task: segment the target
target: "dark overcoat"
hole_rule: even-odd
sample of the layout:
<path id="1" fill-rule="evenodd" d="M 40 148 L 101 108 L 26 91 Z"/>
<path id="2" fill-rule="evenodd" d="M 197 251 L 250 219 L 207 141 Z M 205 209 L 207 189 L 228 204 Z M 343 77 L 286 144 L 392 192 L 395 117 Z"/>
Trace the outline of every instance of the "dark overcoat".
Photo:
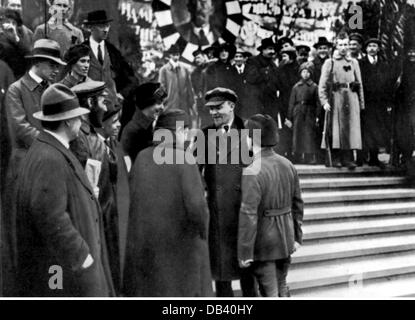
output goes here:
<path id="1" fill-rule="evenodd" d="M 264 57 L 261 54 L 259 55 L 248 59 L 247 65 L 252 65 L 260 75 L 260 81 L 257 85 L 260 91 L 260 102 L 255 103 L 255 105 L 260 104 L 264 107 L 264 113 L 271 115 L 275 120 L 280 108 L 279 102 L 277 98 L 277 80 L 278 82 L 277 73 L 278 75 L 277 67 L 274 63 L 272 59 L 268 59 Z"/>
<path id="2" fill-rule="evenodd" d="M 240 271 L 237 258 L 237 245 L 238 217 L 241 200 L 241 179 L 243 166 L 242 161 L 232 165 L 232 154 L 236 154 L 240 157 L 241 149 L 241 140 L 235 141 L 228 141 L 226 162 L 220 163 L 218 156 L 222 160 L 224 155 L 220 155 L 220 148 L 218 143 L 213 151 L 217 153 L 216 164 L 208 164 L 209 155 L 212 150 L 208 147 L 216 144 L 209 134 L 209 130 L 217 130 L 214 126 L 204 128 L 205 144 L 205 163 L 202 167 L 208 193 L 208 202 L 210 213 L 209 240 L 209 245 L 212 275 L 215 281 L 228 281 L 235 280 L 240 278 Z M 240 118 L 235 117 L 232 128 L 239 131 L 244 128 L 244 124 Z"/>
<path id="3" fill-rule="evenodd" d="M 262 261 L 271 261 L 288 258 L 294 251 L 294 242 L 302 243 L 303 202 L 297 172 L 292 163 L 285 158 L 278 155 L 273 151 L 269 149 L 261 152 L 260 158 L 255 159 L 252 165 L 245 170 L 242 180 L 242 203 L 240 213 L 238 247 L 238 258 L 243 261 L 249 260 Z"/>
<path id="4" fill-rule="evenodd" d="M 235 66 L 232 67 L 232 71 L 234 74 L 235 82 L 234 86 L 238 99 L 236 110 L 236 114 L 243 119 L 247 119 L 252 116 L 256 114 L 264 114 L 264 109 L 263 104 L 261 101 L 261 92 L 259 84 L 261 83 L 261 77 L 258 71 L 255 67 L 250 64 L 245 64 L 244 70 L 240 75 Z"/>
<path id="5" fill-rule="evenodd" d="M 205 100 L 206 86 L 205 82 L 206 78 L 205 72 L 206 74 L 207 63 L 202 66 L 198 66 L 192 71 L 191 76 L 191 80 L 195 96 L 196 104 L 200 125 L 201 128 L 204 128 L 212 123 L 212 119 L 210 115 L 209 109 L 205 105 Z"/>
<path id="6" fill-rule="evenodd" d="M 297 83 L 292 90 L 290 100 L 287 118 L 293 123 L 292 131 L 293 133 L 293 152 L 300 153 L 314 153 L 318 151 L 319 147 L 319 143 L 316 136 L 317 130 L 316 125 L 316 121 L 320 112 L 320 103 L 318 93 L 318 87 L 311 79 L 306 82 L 302 80 Z"/>
<path id="7" fill-rule="evenodd" d="M 207 67 L 205 75 L 206 77 L 206 92 L 213 89 L 217 87 L 221 87 L 226 88 L 233 90 L 235 89 L 234 77 L 234 73 L 232 71 L 232 67 L 230 63 L 223 63 L 222 61 L 218 60 Z"/>
<path id="8" fill-rule="evenodd" d="M 131 159 L 133 164 L 139 152 L 148 147 L 152 145 L 153 135 L 153 120 L 148 118 L 143 114 L 141 110 L 137 109 L 133 117 L 124 129 L 121 136 L 121 143 L 124 151 Z"/>
<path id="9" fill-rule="evenodd" d="M 30 149 L 26 157 L 19 176 L 17 194 L 18 274 L 19 291 L 21 296 L 108 297 L 114 294 L 103 231 L 103 222 L 99 204 L 81 165 L 74 155 L 52 136 L 46 133 L 41 133 Z M 48 272 L 51 266 L 61 266 L 63 273 L 63 290 L 51 290 L 49 286 L 49 280 L 52 275 Z M 89 254 L 93 257 L 94 263 L 87 270 L 82 270 L 82 265 Z"/>
<path id="10" fill-rule="evenodd" d="M 387 109 L 391 105 L 393 98 L 393 86 L 390 65 L 383 61 L 378 60 L 376 64 L 371 64 L 367 56 L 359 61 L 363 85 L 365 100 L 365 109 L 362 113 L 362 129 L 363 147 L 366 149 L 376 149 L 388 146 L 390 142 L 390 120 Z"/>
<path id="11" fill-rule="evenodd" d="M 144 150 L 139 154 L 132 170 L 130 183 L 131 191 L 131 200 L 128 235 L 124 280 L 124 292 L 126 296 L 151 297 L 200 297 L 212 295 L 212 282 L 209 263 L 207 236 L 207 230 L 209 216 L 201 178 L 196 164 L 189 164 L 185 160 L 184 164 L 173 163 L 157 164 L 154 159 L 155 145 Z M 180 152 L 184 157 L 184 151 L 176 148 L 171 145 L 164 145 L 166 152 Z"/>

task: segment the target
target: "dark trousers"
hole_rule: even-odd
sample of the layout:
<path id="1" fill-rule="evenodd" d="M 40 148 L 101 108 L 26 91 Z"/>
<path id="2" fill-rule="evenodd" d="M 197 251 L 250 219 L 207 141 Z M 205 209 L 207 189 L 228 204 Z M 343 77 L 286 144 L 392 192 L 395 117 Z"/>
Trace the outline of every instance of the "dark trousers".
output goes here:
<path id="1" fill-rule="evenodd" d="M 251 268 L 253 274 L 254 274 L 259 286 L 259 291 L 263 297 L 289 297 L 289 291 L 286 280 L 287 278 L 289 267 L 291 263 L 291 258 L 286 259 L 270 261 L 256 261 Z"/>
<path id="2" fill-rule="evenodd" d="M 241 271 L 241 277 L 240 282 L 242 294 L 243 297 L 257 297 L 258 293 L 256 287 L 256 283 L 254 275 L 246 269 Z M 234 293 L 232 289 L 231 281 L 215 281 L 216 291 L 216 297 L 234 297 Z"/>

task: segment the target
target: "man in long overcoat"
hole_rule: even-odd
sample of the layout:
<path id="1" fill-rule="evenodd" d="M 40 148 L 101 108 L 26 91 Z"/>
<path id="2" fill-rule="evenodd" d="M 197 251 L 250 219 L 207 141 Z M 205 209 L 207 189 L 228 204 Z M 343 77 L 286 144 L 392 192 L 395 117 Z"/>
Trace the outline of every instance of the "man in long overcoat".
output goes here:
<path id="1" fill-rule="evenodd" d="M 210 110 L 214 124 L 203 129 L 205 142 L 204 165 L 201 166 L 207 187 L 208 203 L 210 212 L 209 245 L 212 274 L 213 278 L 216 282 L 216 293 L 218 297 L 226 297 L 233 296 L 231 281 L 241 279 L 241 288 L 244 296 L 256 296 L 252 278 L 248 276 L 238 267 L 237 250 L 238 216 L 241 198 L 241 184 L 242 170 L 244 165 L 241 155 L 242 151 L 241 131 L 244 127 L 243 121 L 234 114 L 237 98 L 236 94 L 231 90 L 223 88 L 216 88 L 206 93 L 206 105 Z M 216 143 L 216 137 L 212 132 L 223 136 L 227 139 L 226 150 L 221 152 L 221 145 Z M 239 155 L 238 162 L 233 163 L 232 159 L 235 154 Z M 213 164 L 209 160 L 212 156 L 211 152 L 214 152 L 213 156 L 216 160 Z M 239 137 L 236 141 L 231 135 L 237 132 Z M 210 146 L 216 146 L 215 150 Z"/>
<path id="2" fill-rule="evenodd" d="M 124 292 L 126 296 L 139 297 L 203 297 L 212 295 L 212 282 L 210 271 L 207 236 L 207 231 L 209 215 L 201 178 L 195 160 L 191 164 L 185 159 L 184 142 L 187 129 L 190 123 L 189 118 L 183 110 L 168 109 L 157 121 L 155 135 L 162 131 L 169 134 L 169 138 L 157 145 L 143 150 L 138 156 L 131 173 L 131 200 L 124 280 Z M 165 152 L 165 162 L 162 162 L 163 152 Z M 180 162 L 181 156 L 184 161 Z"/>
<path id="3" fill-rule="evenodd" d="M 360 111 L 365 109 L 364 96 L 361 75 L 358 61 L 348 55 L 348 44 L 349 40 L 346 35 L 340 35 L 336 42 L 336 50 L 333 55 L 333 59 L 327 59 L 323 66 L 322 73 L 319 85 L 319 95 L 321 103 L 325 111 L 330 111 L 331 115 L 331 123 L 329 126 L 331 133 L 331 147 L 333 149 L 333 165 L 337 167 L 346 166 L 352 169 L 356 167 L 356 163 L 354 162 L 352 150 L 362 150 L 362 144 L 360 118 Z M 326 144 L 323 140 L 321 148 L 326 148 Z"/>
<path id="4" fill-rule="evenodd" d="M 192 116 L 196 116 L 197 112 L 195 106 L 194 94 L 189 70 L 183 63 L 179 61 L 180 57 L 180 50 L 177 45 L 173 45 L 168 51 L 170 60 L 163 66 L 161 68 L 159 72 L 159 81 L 164 88 L 166 89 L 168 96 L 166 100 L 166 109 L 172 108 L 175 109 L 181 109 Z"/>
<path id="5" fill-rule="evenodd" d="M 83 297 L 106 297 L 114 294 L 107 256 L 102 217 L 98 201 L 84 171 L 79 162 L 69 150 L 69 142 L 77 136 L 81 123 L 80 117 L 88 113 L 88 109 L 80 108 L 78 99 L 70 89 L 61 84 L 55 84 L 46 90 L 42 98 L 42 111 L 34 114 L 35 118 L 42 122 L 43 131 L 39 135 L 27 154 L 18 177 L 17 200 L 17 238 L 18 266 L 17 271 L 18 291 L 20 296 Z"/>
<path id="6" fill-rule="evenodd" d="M 12 288 L 15 286 L 12 284 L 15 274 L 14 270 L 16 262 L 16 257 L 15 228 L 16 228 L 14 200 L 17 174 L 18 174 L 22 160 L 33 142 L 36 138 L 41 130 L 40 121 L 34 118 L 33 114 L 41 109 L 40 104 L 41 96 L 49 84 L 53 83 L 59 73 L 61 66 L 66 64 L 60 59 L 60 47 L 56 41 L 45 39 L 40 39 L 34 45 L 34 49 L 29 57 L 32 65 L 30 69 L 22 78 L 11 84 L 6 94 L 5 101 L 5 106 L 12 150 L 7 173 L 5 192 L 5 200 L 3 204 L 8 209 L 3 215 L 3 228 L 8 231 L 3 233 L 3 240 L 4 272 L 8 274 L 3 283 L 5 288 L 5 295 L 13 295 Z"/>
<path id="7" fill-rule="evenodd" d="M 359 63 L 360 63 L 365 99 L 365 109 L 362 115 L 362 129 L 363 147 L 366 153 L 369 152 L 369 165 L 376 166 L 380 165 L 378 157 L 379 148 L 384 147 L 389 147 L 390 139 L 390 121 L 387 109 L 392 104 L 393 94 L 393 89 L 392 74 L 390 68 L 391 66 L 381 59 L 378 54 L 381 46 L 381 41 L 372 37 L 366 42 L 365 46 L 367 54 Z"/>
<path id="8" fill-rule="evenodd" d="M 278 71 L 273 59 L 274 59 L 276 52 L 276 45 L 272 39 L 272 38 L 263 39 L 260 47 L 258 47 L 260 54 L 254 57 L 248 58 L 247 64 L 254 66 L 254 67 L 260 75 L 260 81 L 257 85 L 260 91 L 260 103 L 264 109 L 264 113 L 270 115 L 276 120 L 279 110 L 279 104 L 277 96 L 277 77 Z"/>

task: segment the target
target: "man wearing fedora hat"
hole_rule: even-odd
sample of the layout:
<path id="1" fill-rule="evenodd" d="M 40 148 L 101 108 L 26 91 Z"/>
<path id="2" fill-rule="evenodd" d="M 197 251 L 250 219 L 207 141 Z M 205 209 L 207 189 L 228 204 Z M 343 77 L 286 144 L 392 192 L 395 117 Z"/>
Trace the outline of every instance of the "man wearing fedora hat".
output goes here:
<path id="1" fill-rule="evenodd" d="M 239 215 L 238 250 L 238 260 L 241 268 L 245 268 L 256 277 L 262 297 L 289 297 L 290 295 L 286 280 L 290 263 L 290 255 L 297 250 L 302 242 L 303 201 L 297 171 L 291 162 L 275 153 L 273 149 L 278 143 L 278 130 L 277 123 L 268 115 L 258 115 L 251 117 L 245 125 L 250 130 L 249 135 L 254 155 L 254 161 L 249 167 L 245 168 L 241 183 L 242 195 L 242 202 Z M 261 129 L 261 139 L 257 141 L 253 134 L 254 129 Z"/>
<path id="2" fill-rule="evenodd" d="M 89 109 L 81 108 L 75 94 L 63 84 L 55 84 L 48 88 L 42 96 L 42 110 L 33 115 L 42 125 L 43 129 L 31 147 L 19 174 L 17 185 L 17 234 L 18 262 L 17 266 L 18 292 L 19 296 L 51 297 L 111 297 L 114 293 L 108 262 L 102 217 L 99 204 L 86 175 L 79 162 L 69 149 L 69 143 L 78 136 L 81 124 L 81 117 L 89 113 Z M 52 283 L 50 279 L 51 275 L 59 273 L 60 281 Z"/>
<path id="3" fill-rule="evenodd" d="M 362 126 L 363 152 L 364 150 L 363 158 L 358 160 L 362 163 L 369 152 L 369 165 L 376 166 L 381 166 L 378 156 L 379 148 L 389 147 L 391 130 L 388 112 L 388 107 L 392 107 L 393 97 L 393 85 L 391 67 L 386 61 L 381 60 L 379 54 L 381 46 L 381 40 L 374 38 L 369 38 L 365 44 L 365 50 L 367 54 L 359 63 L 360 63 L 365 100 L 365 109 L 361 116 Z"/>
<path id="4" fill-rule="evenodd" d="M 328 41 L 326 37 L 319 37 L 317 42 L 313 46 L 316 51 L 316 55 L 312 61 L 314 66 L 314 69 L 313 80 L 315 83 L 319 83 L 320 78 L 321 74 L 321 70 L 324 63 L 330 56 L 330 50 L 333 46 L 331 42 Z"/>
<path id="5" fill-rule="evenodd" d="M 260 80 L 257 85 L 260 92 L 259 97 L 259 103 L 264 107 L 264 113 L 269 114 L 275 119 L 276 119 L 278 113 L 277 86 L 277 67 L 274 62 L 276 51 L 276 45 L 272 38 L 266 38 L 261 41 L 261 45 L 258 47 L 259 55 L 249 58 L 247 64 L 247 65 L 252 64 L 260 76 Z"/>
<path id="6" fill-rule="evenodd" d="M 70 13 L 72 9 L 72 1 L 68 0 L 50 0 L 51 8 L 48 10 L 53 14 L 46 24 L 42 24 L 36 27 L 33 37 L 34 41 L 46 38 L 54 40 L 58 42 L 60 46 L 62 55 L 73 45 L 81 44 L 84 40 L 84 37 L 82 31 L 69 22 Z M 46 29 L 46 35 L 45 32 L 45 27 Z"/>
<path id="7" fill-rule="evenodd" d="M 39 120 L 33 117 L 33 114 L 41 109 L 40 103 L 41 97 L 48 85 L 54 82 L 60 71 L 60 67 L 66 64 L 60 59 L 60 48 L 58 43 L 52 40 L 43 39 L 35 42 L 33 50 L 31 55 L 26 57 L 30 60 L 32 66 L 28 72 L 21 78 L 10 86 L 5 98 L 5 106 L 7 114 L 7 119 L 11 141 L 12 153 L 6 181 L 7 186 L 5 196 L 6 199 L 4 204 L 10 209 L 2 216 L 5 221 L 4 226 L 7 230 L 7 238 L 3 244 L 4 249 L 3 252 L 8 252 L 8 259 L 3 260 L 11 264 L 6 270 L 13 270 L 16 259 L 15 254 L 16 250 L 15 241 L 15 194 L 14 196 L 16 178 L 22 161 L 29 148 L 41 131 L 41 126 Z M 9 277 L 5 277 L 9 280 L 13 278 L 13 272 Z"/>
<path id="8" fill-rule="evenodd" d="M 166 100 L 166 109 L 172 108 L 173 109 L 179 109 L 183 110 L 195 120 L 197 117 L 197 111 L 195 105 L 194 93 L 190 76 L 190 71 L 180 60 L 181 53 L 180 48 L 176 45 L 172 45 L 166 53 L 169 57 L 169 61 L 159 69 L 159 81 L 161 84 L 167 91 L 168 96 Z"/>
<path id="9" fill-rule="evenodd" d="M 109 32 L 112 19 L 108 17 L 106 10 L 96 10 L 88 13 L 87 18 L 84 22 L 85 27 L 90 30 L 91 36 L 83 43 L 91 49 L 90 56 L 90 66 L 88 76 L 95 81 L 104 81 L 110 93 L 111 98 L 115 104 L 119 104 L 123 106 L 122 126 L 126 125 L 130 119 L 125 117 L 131 117 L 134 112 L 134 107 L 129 98 L 133 89 L 138 83 L 133 70 L 116 47 L 108 41 Z"/>

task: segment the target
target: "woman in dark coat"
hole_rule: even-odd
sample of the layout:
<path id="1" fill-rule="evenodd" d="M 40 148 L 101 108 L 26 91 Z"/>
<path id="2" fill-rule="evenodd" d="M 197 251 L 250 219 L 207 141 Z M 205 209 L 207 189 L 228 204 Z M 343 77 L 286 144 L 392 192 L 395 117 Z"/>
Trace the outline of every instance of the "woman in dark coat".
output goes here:
<path id="1" fill-rule="evenodd" d="M 212 282 L 210 270 L 207 238 L 208 216 L 208 208 L 204 195 L 204 191 L 197 165 L 184 162 L 157 164 L 154 156 L 165 149 L 166 154 L 173 153 L 172 161 L 177 154 L 186 155 L 180 143 L 181 139 L 177 138 L 175 145 L 173 141 L 165 142 L 158 146 L 149 147 L 138 154 L 130 178 L 131 200 L 126 259 L 124 277 L 124 292 L 126 296 L 145 297 L 195 297 L 212 296 Z M 156 129 L 160 128 L 169 129 L 169 133 L 183 132 L 183 128 L 175 129 L 176 121 L 182 121 L 188 126 L 190 122 L 184 111 L 171 109 L 159 117 Z"/>
<path id="2" fill-rule="evenodd" d="M 206 87 L 204 91 L 206 92 L 213 89 L 217 87 L 221 87 L 235 90 L 235 80 L 234 73 L 232 69 L 231 61 L 235 55 L 236 49 L 234 45 L 229 44 L 225 43 L 219 47 L 215 53 L 215 55 L 218 59 L 217 61 L 208 66 L 205 73 L 206 81 Z"/>
<path id="3" fill-rule="evenodd" d="M 293 130 L 293 151 L 297 157 L 302 158 L 303 153 L 305 160 L 310 164 L 316 164 L 316 153 L 318 150 L 318 142 L 316 138 L 316 122 L 320 109 L 320 103 L 318 93 L 318 86 L 311 79 L 313 71 L 312 65 L 308 63 L 305 63 L 301 65 L 299 72 L 302 78 L 294 87 L 291 92 L 291 94 L 287 118 Z"/>

